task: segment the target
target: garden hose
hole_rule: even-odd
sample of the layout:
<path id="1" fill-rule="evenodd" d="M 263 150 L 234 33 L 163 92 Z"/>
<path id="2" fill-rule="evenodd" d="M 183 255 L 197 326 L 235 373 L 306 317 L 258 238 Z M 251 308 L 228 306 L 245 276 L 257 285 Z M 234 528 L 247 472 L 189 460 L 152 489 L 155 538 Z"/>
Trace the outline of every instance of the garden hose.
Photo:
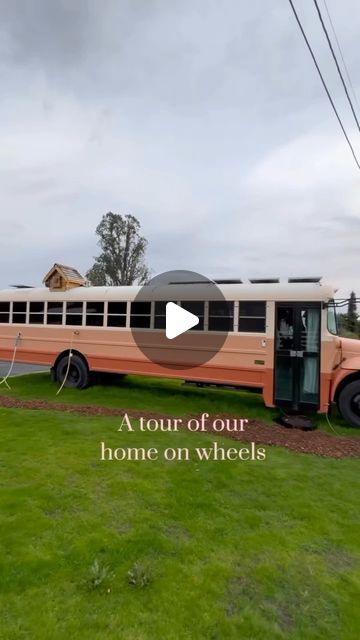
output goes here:
<path id="1" fill-rule="evenodd" d="M 63 388 L 67 380 L 70 368 L 71 360 L 73 354 L 72 353 L 73 344 L 74 336 L 79 334 L 78 333 L 80 332 L 74 331 L 71 338 L 70 347 L 69 351 L 67 367 L 65 375 L 61 385 L 56 394 L 57 395 L 59 395 Z"/>

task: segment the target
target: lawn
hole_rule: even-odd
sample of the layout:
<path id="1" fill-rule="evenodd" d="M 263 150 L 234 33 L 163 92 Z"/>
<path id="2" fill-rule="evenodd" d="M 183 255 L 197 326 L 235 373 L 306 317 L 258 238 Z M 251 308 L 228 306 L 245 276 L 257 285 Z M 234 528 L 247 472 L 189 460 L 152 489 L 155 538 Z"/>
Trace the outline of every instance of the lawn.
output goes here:
<path id="1" fill-rule="evenodd" d="M 176 416 L 206 412 L 210 414 L 224 413 L 244 418 L 253 418 L 271 424 L 274 418 L 279 415 L 279 410 L 266 408 L 260 394 L 238 390 L 232 390 L 217 388 L 201 388 L 191 385 L 185 385 L 181 380 L 177 380 L 140 376 L 126 376 L 122 379 L 116 376 L 104 376 L 104 381 L 93 385 L 82 391 L 64 388 L 57 397 L 58 384 L 51 382 L 48 372 L 13 377 L 10 381 L 12 391 L 8 391 L 4 385 L 0 386 L 0 395 L 28 399 L 36 398 L 56 402 L 106 406 L 139 409 L 145 411 L 154 411 Z M 316 427 L 331 434 L 335 433 L 352 437 L 360 436 L 360 429 L 352 428 L 344 422 L 335 407 L 331 417 L 332 429 L 324 417 L 312 414 Z"/>
<path id="2" fill-rule="evenodd" d="M 199 462 L 193 457 L 189 462 L 144 461 L 100 461 L 100 442 L 109 447 L 178 447 L 208 446 L 215 441 L 227 448 L 235 444 L 224 438 L 181 431 L 177 433 L 118 432 L 119 418 L 90 417 L 56 412 L 0 409 L 1 446 L 0 567 L 1 638 L 15 640 L 81 639 L 108 640 L 221 640 L 226 639 L 357 640 L 360 621 L 358 598 L 360 583 L 358 459 L 333 460 L 268 447 L 265 462 Z M 130 378 L 118 387 L 94 387 L 82 392 L 66 390 L 57 399 L 64 401 L 126 406 L 175 413 L 229 411 L 244 415 L 242 394 L 179 387 L 178 383 Z M 56 387 L 47 381 L 47 376 L 41 374 L 12 379 L 13 395 L 54 399 Z M 257 410 L 258 397 L 246 394 L 246 416 Z M 133 571 L 137 565 L 136 585 L 129 583 L 128 571 Z"/>

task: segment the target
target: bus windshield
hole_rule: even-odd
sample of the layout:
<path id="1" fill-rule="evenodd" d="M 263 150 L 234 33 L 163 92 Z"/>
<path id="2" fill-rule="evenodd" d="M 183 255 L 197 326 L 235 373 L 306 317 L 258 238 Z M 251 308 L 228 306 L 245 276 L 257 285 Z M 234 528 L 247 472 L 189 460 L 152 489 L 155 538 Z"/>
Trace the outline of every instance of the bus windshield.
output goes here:
<path id="1" fill-rule="evenodd" d="M 331 334 L 338 335 L 336 309 L 334 300 L 330 300 L 328 304 L 327 324 L 328 330 Z"/>

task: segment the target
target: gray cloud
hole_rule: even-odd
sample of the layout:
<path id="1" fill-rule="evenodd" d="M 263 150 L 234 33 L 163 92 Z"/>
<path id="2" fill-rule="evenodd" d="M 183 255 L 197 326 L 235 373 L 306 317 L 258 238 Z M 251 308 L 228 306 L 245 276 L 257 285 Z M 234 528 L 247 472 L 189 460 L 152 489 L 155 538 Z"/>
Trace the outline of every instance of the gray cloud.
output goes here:
<path id="1" fill-rule="evenodd" d="M 277 276 L 322 274 L 339 282 L 345 294 L 350 287 L 360 291 L 358 241 L 360 222 L 359 177 L 286 2 L 275 0 L 270 6 L 262 0 L 250 3 L 203 1 L 132 0 L 29 2 L 1 2 L 0 65 L 3 98 L 0 108 L 0 286 L 26 278 L 37 284 L 54 260 L 64 260 L 85 272 L 97 251 L 94 232 L 102 214 L 109 210 L 137 215 L 149 240 L 148 258 L 154 273 L 174 268 L 189 268 L 214 276 Z M 325 75 L 352 139 L 357 140 L 352 120 L 311 4 L 299 0 L 297 5 Z M 357 55 L 360 18 L 355 0 L 329 4 L 355 86 L 360 94 L 360 79 Z"/>

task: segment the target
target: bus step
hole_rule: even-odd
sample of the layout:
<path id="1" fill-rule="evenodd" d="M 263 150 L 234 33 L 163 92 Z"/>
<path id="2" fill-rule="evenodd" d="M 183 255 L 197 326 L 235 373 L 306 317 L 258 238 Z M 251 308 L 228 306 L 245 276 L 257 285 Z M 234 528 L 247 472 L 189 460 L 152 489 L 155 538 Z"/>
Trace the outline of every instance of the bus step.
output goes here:
<path id="1" fill-rule="evenodd" d="M 295 428 L 303 430 L 308 431 L 316 429 L 316 425 L 313 422 L 309 416 L 300 415 L 296 414 L 283 414 L 278 417 L 275 420 L 277 423 L 288 428 Z"/>

